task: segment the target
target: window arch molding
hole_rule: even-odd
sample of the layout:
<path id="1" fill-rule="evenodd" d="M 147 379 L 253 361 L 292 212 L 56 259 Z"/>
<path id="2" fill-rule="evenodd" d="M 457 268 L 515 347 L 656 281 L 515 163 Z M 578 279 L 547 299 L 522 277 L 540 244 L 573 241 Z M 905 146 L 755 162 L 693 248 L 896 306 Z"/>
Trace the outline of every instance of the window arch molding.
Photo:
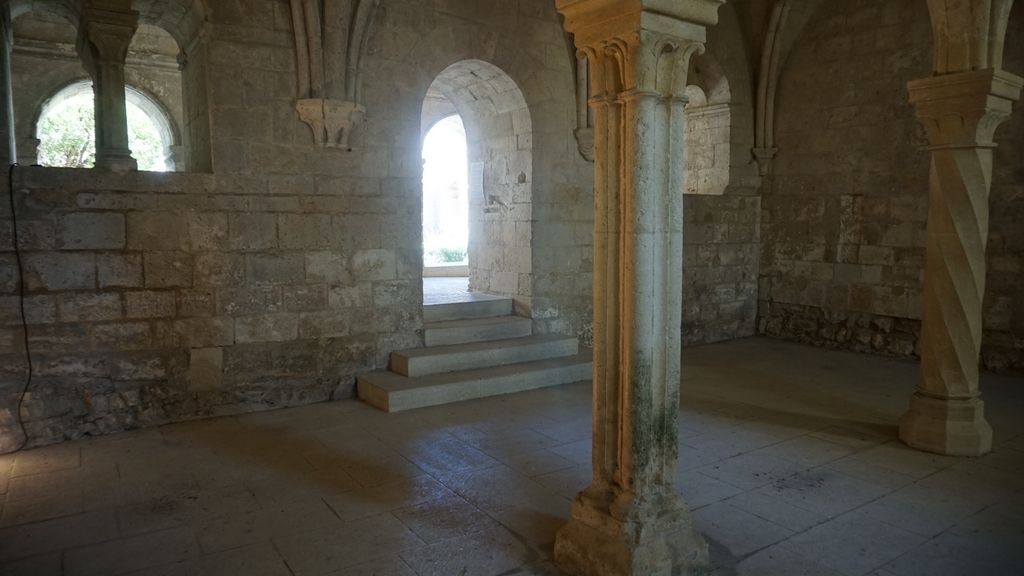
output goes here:
<path id="1" fill-rule="evenodd" d="M 159 135 L 168 171 L 181 170 L 181 131 L 174 121 L 166 106 L 146 91 L 134 86 L 126 85 L 126 99 L 128 103 L 140 109 L 153 123 Z M 31 133 L 38 138 L 41 120 L 70 100 L 87 94 L 91 96 L 93 92 L 93 82 L 88 79 L 75 79 L 58 88 L 40 104 L 32 120 Z"/>

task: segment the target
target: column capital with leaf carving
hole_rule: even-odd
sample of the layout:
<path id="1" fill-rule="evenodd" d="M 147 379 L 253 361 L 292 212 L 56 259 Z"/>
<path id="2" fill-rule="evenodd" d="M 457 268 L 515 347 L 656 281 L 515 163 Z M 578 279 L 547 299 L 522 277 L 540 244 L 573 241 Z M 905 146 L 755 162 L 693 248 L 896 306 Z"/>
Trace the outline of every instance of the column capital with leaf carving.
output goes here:
<path id="1" fill-rule="evenodd" d="M 986 69 L 942 75 L 910 82 L 908 88 L 911 102 L 914 106 L 919 119 L 927 130 L 930 144 L 934 147 L 994 146 L 993 137 L 997 128 L 1012 112 L 1014 102 L 1020 100 L 1024 79 L 1002 70 Z"/>

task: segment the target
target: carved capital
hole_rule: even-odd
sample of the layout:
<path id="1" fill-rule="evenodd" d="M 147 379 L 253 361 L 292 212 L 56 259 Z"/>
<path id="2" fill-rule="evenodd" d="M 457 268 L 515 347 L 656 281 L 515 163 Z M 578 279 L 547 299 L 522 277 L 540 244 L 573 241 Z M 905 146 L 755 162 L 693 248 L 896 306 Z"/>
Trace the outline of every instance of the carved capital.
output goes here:
<path id="1" fill-rule="evenodd" d="M 139 15 L 134 11 L 118 11 L 89 8 L 82 12 L 79 42 L 79 51 L 88 64 L 104 64 L 109 63 L 124 64 L 130 43 L 137 30 Z"/>
<path id="2" fill-rule="evenodd" d="M 1024 79 L 1003 71 L 988 69 L 950 74 L 909 82 L 910 101 L 914 104 L 920 120 L 927 130 L 931 145 L 938 148 L 959 147 L 992 147 L 995 130 L 1012 112 L 1013 103 L 1020 99 Z"/>
<path id="3" fill-rule="evenodd" d="M 576 37 L 577 46 L 594 45 L 601 41 L 623 36 L 631 32 L 643 29 L 680 38 L 691 38 L 704 42 L 705 27 L 718 23 L 718 9 L 726 0 L 556 0 L 556 7 L 565 18 L 565 28 Z"/>
<path id="4" fill-rule="evenodd" d="M 302 99 L 297 102 L 296 107 L 301 120 L 310 126 L 314 137 L 314 142 L 319 146 L 348 148 L 352 128 L 363 120 L 365 109 L 361 106 L 353 102 L 317 98 L 315 99 Z"/>

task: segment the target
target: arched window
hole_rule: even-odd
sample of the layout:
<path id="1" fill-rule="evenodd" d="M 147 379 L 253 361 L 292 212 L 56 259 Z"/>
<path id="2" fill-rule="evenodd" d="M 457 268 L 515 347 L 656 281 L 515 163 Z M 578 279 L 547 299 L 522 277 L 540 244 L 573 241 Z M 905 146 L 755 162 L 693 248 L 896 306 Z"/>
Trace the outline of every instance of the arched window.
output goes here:
<path id="1" fill-rule="evenodd" d="M 95 159 L 95 117 L 93 89 L 90 82 L 84 81 L 66 86 L 45 103 L 40 113 L 36 126 L 36 136 L 39 140 L 38 163 L 43 166 L 89 168 L 93 166 Z M 140 170 L 157 171 L 171 171 L 175 169 L 172 151 L 175 141 L 173 128 L 166 114 L 159 105 L 139 90 L 129 87 L 126 91 L 129 140 L 133 156 L 138 162 Z"/>

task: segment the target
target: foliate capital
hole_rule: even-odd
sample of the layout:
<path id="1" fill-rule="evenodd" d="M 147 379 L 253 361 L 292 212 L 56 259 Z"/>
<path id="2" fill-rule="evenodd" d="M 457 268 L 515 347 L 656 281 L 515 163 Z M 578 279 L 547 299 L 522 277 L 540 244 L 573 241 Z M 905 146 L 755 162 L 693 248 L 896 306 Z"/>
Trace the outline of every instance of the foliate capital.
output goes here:
<path id="1" fill-rule="evenodd" d="M 927 130 L 931 146 L 939 148 L 958 147 L 994 147 L 993 138 L 996 129 L 1012 112 L 1014 102 L 1020 100 L 1024 79 L 1001 70 L 988 69 L 941 75 L 910 82 L 908 86 L 911 102 L 915 107 L 919 119 Z"/>
<path id="2" fill-rule="evenodd" d="M 130 43 L 136 32 L 138 26 L 139 14 L 133 10 L 119 11 L 91 8 L 86 8 L 82 14 L 80 27 L 79 50 L 87 59 L 99 63 L 124 63 Z"/>

